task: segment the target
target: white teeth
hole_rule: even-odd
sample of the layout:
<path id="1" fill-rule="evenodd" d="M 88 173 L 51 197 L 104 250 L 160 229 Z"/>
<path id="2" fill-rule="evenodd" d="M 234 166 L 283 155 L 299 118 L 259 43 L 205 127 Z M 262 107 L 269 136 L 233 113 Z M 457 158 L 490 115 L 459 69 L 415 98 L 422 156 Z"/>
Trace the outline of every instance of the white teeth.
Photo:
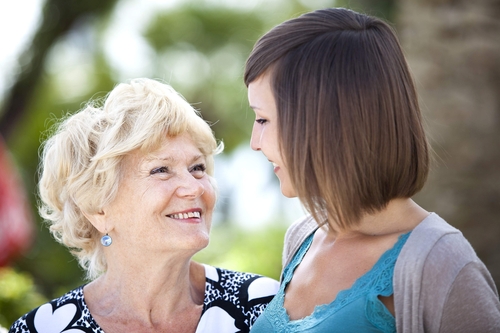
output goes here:
<path id="1" fill-rule="evenodd" d="M 183 213 L 168 215 L 170 217 L 174 219 L 181 219 L 196 218 L 200 218 L 201 215 L 200 212 L 191 212 L 187 213 Z"/>
<path id="2" fill-rule="evenodd" d="M 277 167 L 279 166 L 275 163 L 272 163 L 273 167 Z"/>

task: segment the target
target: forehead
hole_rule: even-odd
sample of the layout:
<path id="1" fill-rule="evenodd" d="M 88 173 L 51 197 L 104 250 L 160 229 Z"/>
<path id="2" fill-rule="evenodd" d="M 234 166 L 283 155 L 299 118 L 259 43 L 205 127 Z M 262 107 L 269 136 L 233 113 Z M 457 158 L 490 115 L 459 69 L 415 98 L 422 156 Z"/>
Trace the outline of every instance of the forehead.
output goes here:
<path id="1" fill-rule="evenodd" d="M 200 149 L 195 145 L 194 141 L 188 133 L 184 133 L 173 137 L 168 135 L 162 142 L 159 147 L 155 150 L 146 155 L 150 158 L 164 158 L 168 157 L 175 158 L 176 156 L 193 155 L 202 155 Z"/>
<path id="2" fill-rule="evenodd" d="M 191 137 L 187 133 L 183 133 L 174 137 L 168 136 L 164 138 L 156 149 L 151 151 L 143 151 L 139 149 L 134 150 L 130 154 L 126 156 L 124 162 L 125 164 L 134 165 L 152 162 L 155 161 L 163 161 L 172 163 L 186 161 L 191 161 L 204 158 L 203 154 L 195 144 Z"/>
<path id="3" fill-rule="evenodd" d="M 264 111 L 275 106 L 275 101 L 271 87 L 270 77 L 270 73 L 265 73 L 249 84 L 248 89 L 248 97 L 249 103 L 251 108 L 255 110 L 260 110 Z"/>

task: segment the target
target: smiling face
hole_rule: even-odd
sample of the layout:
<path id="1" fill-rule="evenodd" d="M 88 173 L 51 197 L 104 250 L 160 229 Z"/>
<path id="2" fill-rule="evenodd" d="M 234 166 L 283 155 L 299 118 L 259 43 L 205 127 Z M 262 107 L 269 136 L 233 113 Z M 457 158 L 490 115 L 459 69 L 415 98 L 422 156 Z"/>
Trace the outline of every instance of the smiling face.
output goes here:
<path id="1" fill-rule="evenodd" d="M 166 138 L 156 151 L 147 154 L 137 150 L 124 157 L 121 170 L 121 179 L 117 195 L 111 204 L 103 208 L 106 224 L 112 227 L 113 246 L 124 246 L 131 249 L 147 252 L 158 250 L 176 251 L 191 250 L 195 253 L 208 245 L 211 220 L 215 202 L 215 191 L 210 182 L 210 178 L 205 172 L 205 157 L 193 143 L 188 134 L 183 134 L 178 136 Z"/>
<path id="2" fill-rule="evenodd" d="M 257 151 L 261 151 L 271 163 L 273 163 L 275 173 L 279 179 L 282 194 L 288 197 L 296 197 L 296 192 L 293 186 L 280 149 L 278 133 L 278 125 L 276 103 L 272 92 L 269 74 L 265 73 L 249 84 L 248 89 L 248 98 L 250 106 L 254 111 L 256 115 L 256 119 L 252 129 L 251 144 L 251 148 Z"/>

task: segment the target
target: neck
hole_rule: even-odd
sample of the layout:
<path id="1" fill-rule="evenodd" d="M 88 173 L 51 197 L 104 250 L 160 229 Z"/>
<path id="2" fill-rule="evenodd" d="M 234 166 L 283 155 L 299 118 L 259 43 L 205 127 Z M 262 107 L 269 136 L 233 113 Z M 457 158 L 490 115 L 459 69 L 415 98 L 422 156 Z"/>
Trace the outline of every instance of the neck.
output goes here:
<path id="1" fill-rule="evenodd" d="M 179 260 L 171 259 L 161 265 L 145 263 L 136 266 L 130 264 L 126 265 L 110 264 L 106 273 L 85 287 L 85 300 L 92 314 L 100 316 L 119 316 L 123 314 L 139 318 L 144 321 L 154 322 L 156 318 L 165 318 L 192 307 L 203 305 L 205 276 L 204 266 L 188 260 Z"/>
<path id="2" fill-rule="evenodd" d="M 349 238 L 361 236 L 381 236 L 393 234 L 399 234 L 407 232 L 411 230 L 419 224 L 429 213 L 422 208 L 409 198 L 395 199 L 389 202 L 387 206 L 383 209 L 374 213 L 368 214 L 364 214 L 358 222 L 352 227 L 343 229 L 338 227 L 335 223 L 327 223 L 322 227 L 332 238 L 338 240 L 344 238 Z"/>

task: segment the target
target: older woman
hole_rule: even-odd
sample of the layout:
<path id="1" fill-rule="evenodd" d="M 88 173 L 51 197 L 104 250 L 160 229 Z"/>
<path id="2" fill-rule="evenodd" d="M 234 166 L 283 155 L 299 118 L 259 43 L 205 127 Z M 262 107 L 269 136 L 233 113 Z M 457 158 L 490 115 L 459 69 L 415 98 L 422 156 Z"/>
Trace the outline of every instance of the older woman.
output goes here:
<path id="1" fill-rule="evenodd" d="M 14 323 L 9 332 L 247 332 L 277 291 L 278 283 L 271 279 L 252 274 L 230 271 L 200 264 L 191 260 L 192 256 L 208 245 L 211 220 L 216 197 L 212 176 L 214 168 L 213 155 L 220 151 L 210 128 L 187 102 L 168 85 L 150 79 L 136 79 L 127 84 L 120 84 L 109 94 L 102 108 L 90 104 L 61 123 L 56 132 L 45 144 L 42 157 L 40 185 L 41 215 L 49 222 L 51 233 L 76 256 L 91 282 L 29 312 Z"/>

